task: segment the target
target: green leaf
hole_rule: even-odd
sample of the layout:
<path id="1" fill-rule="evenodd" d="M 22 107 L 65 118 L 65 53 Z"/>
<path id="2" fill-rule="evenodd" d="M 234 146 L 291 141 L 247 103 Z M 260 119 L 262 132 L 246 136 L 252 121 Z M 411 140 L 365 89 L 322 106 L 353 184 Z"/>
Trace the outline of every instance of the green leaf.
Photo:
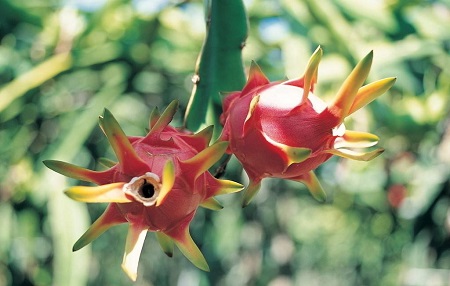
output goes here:
<path id="1" fill-rule="evenodd" d="M 194 86 L 189 103 L 187 108 L 185 120 L 185 126 L 192 131 L 197 131 L 208 125 L 214 125 L 215 129 L 213 138 L 217 138 L 221 129 L 219 118 L 222 111 L 222 99 L 220 92 L 241 90 L 245 83 L 245 75 L 243 67 L 241 51 L 244 46 L 247 35 L 247 19 L 244 6 L 242 0 L 229 0 L 225 1 L 207 1 L 207 36 L 202 50 L 200 54 L 195 74 L 193 78 Z"/>
<path id="2" fill-rule="evenodd" d="M 53 56 L 47 59 L 26 72 L 22 74 L 4 86 L 0 90 L 0 112 L 7 108 L 11 102 L 20 97 L 30 90 L 41 85 L 46 81 L 71 68 L 72 64 L 72 56 L 66 53 L 62 53 Z"/>

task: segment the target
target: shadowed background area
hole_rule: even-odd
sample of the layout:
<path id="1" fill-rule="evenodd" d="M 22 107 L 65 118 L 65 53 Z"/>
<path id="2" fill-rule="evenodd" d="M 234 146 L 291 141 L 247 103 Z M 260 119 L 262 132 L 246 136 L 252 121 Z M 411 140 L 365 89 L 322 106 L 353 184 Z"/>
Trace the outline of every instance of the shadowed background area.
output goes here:
<path id="1" fill-rule="evenodd" d="M 328 195 L 326 204 L 317 203 L 302 184 L 274 179 L 264 181 L 261 191 L 247 208 L 241 209 L 241 194 L 219 197 L 225 208 L 217 213 L 200 208 L 191 226 L 192 236 L 202 250 L 211 268 L 209 274 L 197 269 L 177 251 L 171 259 L 161 251 L 153 234 L 148 234 L 141 257 L 136 285 L 446 285 L 450 282 L 450 4 L 448 0 L 433 1 L 373 0 L 369 1 L 347 0 L 298 1 L 244 0 L 249 19 L 249 34 L 243 54 L 245 68 L 254 59 L 272 81 L 301 76 L 312 52 L 320 44 L 324 52 L 314 93 L 326 101 L 333 97 L 355 64 L 370 50 L 374 50 L 374 62 L 368 81 L 394 76 L 398 79 L 393 89 L 345 121 L 348 128 L 377 134 L 385 153 L 371 162 L 358 162 L 333 158 L 320 167 L 317 173 Z M 72 254 L 72 245 L 103 211 L 106 205 L 73 202 L 62 193 L 66 187 L 79 183 L 46 169 L 41 161 L 49 159 L 61 160 L 92 169 L 101 168 L 97 161 L 99 157 L 115 158 L 96 122 L 105 107 L 114 114 L 127 135 L 144 135 L 154 105 L 161 110 L 176 98 L 181 106 L 172 124 L 180 127 L 193 85 L 192 78 L 205 35 L 205 14 L 203 1 L 41 0 L 20 1 L 4 0 L 0 3 L 0 285 L 131 285 L 120 268 L 126 233 L 126 225 L 114 227 L 84 249 Z M 224 176 L 245 183 L 247 178 L 233 157 Z"/>

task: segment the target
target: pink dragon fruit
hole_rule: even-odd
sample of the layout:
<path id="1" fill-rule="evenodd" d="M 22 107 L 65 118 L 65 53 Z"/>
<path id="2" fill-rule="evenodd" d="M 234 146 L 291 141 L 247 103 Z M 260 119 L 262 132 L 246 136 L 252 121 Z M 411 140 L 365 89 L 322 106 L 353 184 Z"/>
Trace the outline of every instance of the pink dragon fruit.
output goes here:
<path id="1" fill-rule="evenodd" d="M 118 159 L 118 163 L 112 163 L 106 171 L 93 171 L 59 161 L 48 160 L 44 162 L 46 166 L 55 171 L 72 178 L 93 183 L 100 186 L 80 186 L 70 187 L 65 193 L 72 199 L 83 202 L 109 202 L 106 210 L 74 245 L 73 250 L 79 250 L 114 225 L 129 222 L 129 227 L 122 267 L 132 280 L 136 280 L 138 263 L 147 231 L 155 232 L 164 252 L 171 257 L 174 243 L 194 265 L 203 270 L 208 271 L 208 265 L 189 233 L 189 225 L 198 207 L 201 206 L 212 209 L 222 208 L 213 196 L 240 191 L 243 186 L 232 181 L 215 179 L 207 170 L 225 153 L 228 142 L 218 142 L 208 147 L 212 134 L 212 128 L 208 127 L 196 134 L 169 126 L 177 107 L 177 102 L 172 102 L 160 116 L 155 108 L 150 119 L 150 132 L 144 137 L 127 137 L 111 113 L 107 109 L 99 120 L 100 126 L 108 139 Z"/>
<path id="2" fill-rule="evenodd" d="M 251 66 L 247 83 L 242 91 L 232 92 L 225 99 L 223 105 L 224 111 L 220 118 L 224 128 L 221 136 L 221 140 L 230 142 L 227 152 L 235 155 L 241 163 L 249 177 L 250 182 L 245 192 L 243 206 L 247 205 L 260 188 L 261 180 L 267 177 L 283 178 L 304 183 L 316 199 L 325 200 L 325 194 L 313 170 L 334 155 L 357 160 L 371 160 L 383 152 L 382 148 L 367 152 L 356 151 L 351 148 L 364 148 L 373 146 L 380 140 L 377 136 L 369 133 L 346 130 L 343 122 L 345 118 L 367 104 L 386 91 L 394 84 L 396 78 L 387 78 L 362 86 L 368 75 L 371 66 L 373 55 L 372 51 L 360 61 L 345 81 L 331 104 L 327 106 L 323 101 L 313 94 L 314 88 L 317 78 L 318 65 L 322 55 L 322 50 L 319 46 L 311 57 L 303 77 L 282 82 L 270 82 L 254 62 Z"/>

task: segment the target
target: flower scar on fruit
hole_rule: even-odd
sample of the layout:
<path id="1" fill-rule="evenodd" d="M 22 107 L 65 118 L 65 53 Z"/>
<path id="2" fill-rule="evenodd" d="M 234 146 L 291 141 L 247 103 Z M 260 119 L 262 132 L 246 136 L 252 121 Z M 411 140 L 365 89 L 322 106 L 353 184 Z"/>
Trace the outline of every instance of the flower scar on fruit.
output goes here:
<path id="1" fill-rule="evenodd" d="M 176 128 L 169 126 L 179 104 L 174 100 L 161 115 L 156 108 L 150 117 L 149 132 L 143 137 L 137 136 L 127 137 L 116 120 L 107 109 L 99 119 L 99 124 L 113 149 L 119 162 L 106 162 L 109 168 L 104 171 L 95 171 L 79 167 L 65 162 L 50 160 L 44 162 L 47 167 L 61 174 L 79 180 L 93 183 L 98 186 L 72 186 L 65 191 L 66 195 L 77 201 L 91 203 L 110 203 L 104 212 L 81 237 L 74 245 L 73 250 L 78 250 L 91 242 L 112 226 L 123 223 L 129 223 L 122 268 L 132 280 L 136 280 L 139 257 L 148 231 L 155 232 L 162 249 L 167 255 L 172 256 L 174 245 L 196 266 L 205 271 L 209 270 L 208 264 L 189 233 L 189 226 L 199 206 L 215 210 L 223 208 L 214 196 L 241 191 L 243 185 L 228 180 L 216 179 L 207 170 L 220 159 L 228 146 L 228 142 L 219 142 L 209 145 L 212 135 L 212 125 L 194 134 L 182 128 Z"/>

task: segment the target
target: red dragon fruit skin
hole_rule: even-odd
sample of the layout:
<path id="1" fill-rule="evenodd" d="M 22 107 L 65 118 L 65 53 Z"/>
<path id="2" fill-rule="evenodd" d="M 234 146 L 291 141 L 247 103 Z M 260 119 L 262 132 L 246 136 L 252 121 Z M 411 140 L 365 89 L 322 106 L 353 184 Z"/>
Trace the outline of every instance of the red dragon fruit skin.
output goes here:
<path id="1" fill-rule="evenodd" d="M 381 148 L 367 152 L 356 151 L 351 148 L 364 148 L 376 145 L 379 139 L 377 136 L 369 133 L 346 130 L 343 122 L 346 117 L 367 104 L 388 90 L 395 82 L 396 78 L 387 78 L 362 86 L 368 75 L 374 54 L 371 52 L 359 62 L 343 84 L 332 103 L 328 105 L 312 93 L 317 79 L 318 65 L 322 55 L 322 50 L 319 46 L 311 57 L 303 77 L 282 82 L 270 82 L 254 62 L 251 66 L 247 83 L 242 91 L 229 93 L 224 101 L 221 122 L 224 126 L 221 139 L 230 143 L 226 153 L 233 153 L 241 163 L 249 177 L 250 182 L 245 192 L 243 206 L 247 205 L 260 188 L 261 179 L 269 177 L 282 178 L 301 182 L 306 185 L 314 197 L 322 201 L 326 199 L 325 194 L 313 171 L 333 155 L 358 160 L 369 161 L 383 152 Z"/>
<path id="2" fill-rule="evenodd" d="M 156 109 L 150 120 L 150 132 L 144 137 L 127 137 L 111 113 L 107 109 L 99 120 L 100 126 L 108 139 L 118 159 L 117 163 L 108 163 L 110 168 L 104 171 L 93 171 L 59 161 L 48 160 L 44 162 L 46 166 L 55 171 L 72 178 L 97 184 L 99 186 L 77 186 L 69 188 L 65 193 L 72 199 L 83 202 L 109 202 L 106 210 L 74 245 L 73 250 L 79 250 L 112 226 L 122 223 L 128 223 L 129 227 L 122 267 L 132 280 L 136 280 L 139 258 L 147 231 L 155 232 L 163 250 L 167 255 L 172 256 L 174 243 L 194 265 L 205 271 L 209 270 L 207 263 L 189 233 L 189 225 L 199 205 L 216 210 L 222 208 L 213 196 L 240 191 L 243 186 L 232 181 L 215 179 L 207 170 L 225 153 L 228 142 L 218 142 L 208 147 L 212 134 L 212 127 L 208 127 L 196 134 L 169 126 L 177 107 L 177 102 L 172 102 L 160 116 Z"/>

